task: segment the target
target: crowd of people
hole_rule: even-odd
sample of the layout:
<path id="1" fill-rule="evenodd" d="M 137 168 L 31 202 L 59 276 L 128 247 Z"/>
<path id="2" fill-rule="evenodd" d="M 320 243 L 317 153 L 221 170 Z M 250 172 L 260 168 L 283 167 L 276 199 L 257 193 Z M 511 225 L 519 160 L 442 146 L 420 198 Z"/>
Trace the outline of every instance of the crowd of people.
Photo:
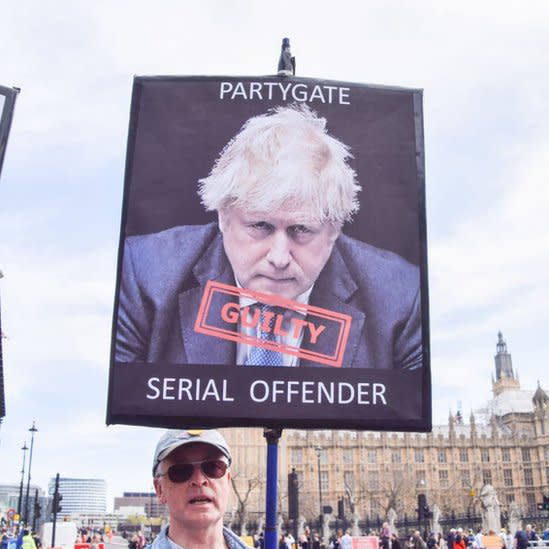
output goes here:
<path id="1" fill-rule="evenodd" d="M 98 549 L 98 544 L 105 542 L 103 535 L 101 531 L 93 531 L 86 528 L 82 528 L 79 533 L 79 537 L 77 538 L 76 543 L 83 544 L 89 544 L 91 549 Z M 112 539 L 112 534 L 113 533 L 109 532 L 108 539 Z"/>
<path id="2" fill-rule="evenodd" d="M 524 530 L 520 526 L 514 534 L 504 527 L 497 533 L 492 530 L 486 531 L 479 527 L 476 532 L 472 529 L 451 528 L 445 537 L 442 533 L 426 532 L 422 535 L 418 529 L 409 538 L 402 540 L 384 523 L 383 527 L 380 532 L 373 531 L 368 535 L 379 537 L 379 549 L 527 549 L 531 547 L 549 547 L 549 525 L 543 532 L 538 534 L 535 525 L 528 524 Z M 295 538 L 289 531 L 279 535 L 278 549 L 352 549 L 352 539 L 351 532 L 340 529 L 327 540 L 322 539 L 317 533 L 312 533 L 307 526 L 303 533 Z M 262 533 L 254 536 L 254 548 L 264 549 L 264 537 Z"/>
<path id="3" fill-rule="evenodd" d="M 42 543 L 37 533 L 26 528 L 20 528 L 16 534 L 11 534 L 5 529 L 2 530 L 2 548 L 7 547 L 9 541 L 15 541 L 15 545 L 16 549 L 39 549 L 42 547 Z"/>
<path id="4" fill-rule="evenodd" d="M 16 527 L 14 531 L 8 531 L 7 527 L 2 530 L 2 549 L 42 549 L 44 546 L 40 537 L 37 532 L 28 529 L 24 527 Z M 90 549 L 99 549 L 99 543 L 104 543 L 103 534 L 98 531 L 94 532 L 86 528 L 83 528 L 78 531 L 76 539 L 74 541 L 75 545 L 80 544 L 89 544 Z M 112 533 L 109 532 L 109 539 L 112 539 Z M 49 547 L 48 543 L 45 547 Z M 142 549 L 143 546 L 138 548 Z"/>
<path id="5" fill-rule="evenodd" d="M 519 527 L 514 534 L 504 527 L 497 533 L 492 530 L 486 531 L 479 527 L 476 532 L 472 529 L 451 528 L 444 537 L 442 533 L 428 532 L 422 534 L 417 529 L 408 539 L 402 540 L 385 523 L 380 531 L 372 531 L 369 535 L 378 536 L 380 549 L 527 549 L 531 547 L 549 547 L 549 526 L 539 533 L 535 525 L 528 524 L 525 528 Z M 318 533 L 312 532 L 308 526 L 304 530 L 296 539 L 289 530 L 279 536 L 278 549 L 352 549 L 352 538 L 350 530 L 345 531 L 340 529 L 325 541 Z M 38 534 L 22 527 L 14 540 L 16 549 L 41 549 L 43 545 Z M 131 534 L 123 533 L 128 542 L 128 549 L 143 549 L 154 540 L 154 534 L 149 539 L 140 531 Z M 102 535 L 84 528 L 79 533 L 76 543 L 88 543 L 92 547 L 105 541 Z M 263 532 L 253 535 L 253 548 L 264 549 L 265 543 Z M 2 531 L 2 541 L 6 542 L 9 537 L 7 531 Z"/>
<path id="6" fill-rule="evenodd" d="M 279 540 L 278 549 L 323 549 L 327 547 L 334 549 L 352 549 L 352 538 L 349 530 L 344 533 L 341 529 L 328 540 L 328 545 L 324 542 L 318 533 L 312 533 L 307 526 L 303 532 L 296 540 L 293 535 L 289 532 L 280 535 Z M 254 548 L 264 549 L 262 536 L 258 536 L 256 542 L 254 537 Z"/>
<path id="7" fill-rule="evenodd" d="M 528 524 L 524 530 L 519 526 L 514 534 L 504 527 L 498 532 L 491 530 L 486 531 L 479 527 L 475 533 L 472 529 L 466 530 L 459 528 L 451 528 L 445 540 L 446 549 L 491 549 L 494 547 L 504 549 L 526 549 L 532 546 L 545 546 L 549 545 L 549 525 L 540 536 L 536 529 L 536 525 L 532 525 Z M 442 547 L 440 540 L 438 546 Z"/>
<path id="8" fill-rule="evenodd" d="M 128 549 L 143 549 L 148 543 L 152 542 L 152 538 L 147 540 L 142 531 L 138 531 L 132 535 L 128 539 Z"/>

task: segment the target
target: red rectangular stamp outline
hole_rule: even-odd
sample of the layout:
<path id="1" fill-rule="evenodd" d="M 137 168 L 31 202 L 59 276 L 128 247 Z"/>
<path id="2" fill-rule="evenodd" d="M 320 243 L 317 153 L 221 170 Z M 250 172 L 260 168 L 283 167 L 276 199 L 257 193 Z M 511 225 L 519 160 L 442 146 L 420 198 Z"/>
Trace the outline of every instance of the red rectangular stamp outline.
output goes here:
<path id="1" fill-rule="evenodd" d="M 314 361 L 334 367 L 341 367 L 350 329 L 352 319 L 349 315 L 329 310 L 316 306 L 305 304 L 277 296 L 240 288 L 230 285 L 210 280 L 206 285 L 195 322 L 194 330 L 199 333 L 268 349 Z M 206 321 L 211 304 L 216 292 L 238 298 L 242 297 L 270 305 L 281 307 L 298 312 L 304 315 L 316 317 L 334 322 L 340 326 L 334 352 L 330 354 L 324 354 L 311 350 L 269 341 L 265 341 L 255 337 L 210 325 Z"/>

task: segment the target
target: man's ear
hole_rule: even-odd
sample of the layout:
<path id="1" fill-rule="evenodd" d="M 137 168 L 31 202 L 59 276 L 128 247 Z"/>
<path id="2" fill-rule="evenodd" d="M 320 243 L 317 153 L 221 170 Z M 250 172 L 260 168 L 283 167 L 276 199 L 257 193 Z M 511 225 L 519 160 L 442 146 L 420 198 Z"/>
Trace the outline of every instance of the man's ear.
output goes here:
<path id="1" fill-rule="evenodd" d="M 227 212 L 226 209 L 223 209 L 218 211 L 218 225 L 221 232 L 222 233 L 223 233 L 228 224 L 227 216 Z"/>
<path id="2" fill-rule="evenodd" d="M 165 496 L 163 492 L 162 485 L 159 478 L 154 478 L 153 481 L 154 486 L 156 494 L 160 503 L 164 504 L 167 503 L 166 497 Z"/>
<path id="3" fill-rule="evenodd" d="M 334 243 L 340 235 L 341 233 L 342 225 L 340 224 L 336 225 L 335 224 L 332 228 L 331 238 L 331 242 Z"/>

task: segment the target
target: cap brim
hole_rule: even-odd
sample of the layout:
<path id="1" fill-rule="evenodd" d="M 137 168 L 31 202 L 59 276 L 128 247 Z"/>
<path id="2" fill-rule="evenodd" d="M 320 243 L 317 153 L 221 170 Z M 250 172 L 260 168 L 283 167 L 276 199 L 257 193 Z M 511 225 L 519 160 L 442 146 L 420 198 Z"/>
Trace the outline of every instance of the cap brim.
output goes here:
<path id="1" fill-rule="evenodd" d="M 153 476 L 156 476 L 156 471 L 160 462 L 167 458 L 170 454 L 178 448 L 190 444 L 204 444 L 213 447 L 221 452 L 228 460 L 228 465 L 230 466 L 232 462 L 232 458 L 230 454 L 227 449 L 221 446 L 209 441 L 199 440 L 193 439 L 189 439 L 175 442 L 163 450 L 158 454 L 156 462 L 153 467 Z"/>

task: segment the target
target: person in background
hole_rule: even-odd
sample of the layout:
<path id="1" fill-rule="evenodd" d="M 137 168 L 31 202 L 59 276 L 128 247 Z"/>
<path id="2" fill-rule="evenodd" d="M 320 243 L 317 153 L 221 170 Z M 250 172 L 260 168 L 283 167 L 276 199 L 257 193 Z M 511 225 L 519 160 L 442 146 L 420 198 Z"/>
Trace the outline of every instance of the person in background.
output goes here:
<path id="1" fill-rule="evenodd" d="M 346 530 L 345 534 L 342 536 L 341 541 L 341 549 L 352 549 L 352 538 L 349 530 Z"/>
<path id="2" fill-rule="evenodd" d="M 295 540 L 290 531 L 286 532 L 285 539 L 287 549 L 293 549 L 293 545 L 295 542 Z"/>
<path id="3" fill-rule="evenodd" d="M 466 543 L 464 533 L 462 528 L 458 528 L 456 534 L 454 542 L 454 549 L 466 549 Z"/>
<path id="4" fill-rule="evenodd" d="M 427 546 L 425 542 L 422 538 L 419 530 L 416 530 L 410 540 L 409 545 L 409 549 L 427 549 Z"/>
<path id="5" fill-rule="evenodd" d="M 427 541 L 427 545 L 428 549 L 438 549 L 437 537 L 436 536 L 434 532 L 430 532 Z"/>
<path id="6" fill-rule="evenodd" d="M 476 547 L 479 549 L 484 549 L 483 537 L 483 532 L 481 527 L 479 527 L 475 536 L 474 537 L 476 543 Z"/>
<path id="7" fill-rule="evenodd" d="M 392 533 L 391 536 L 391 549 L 401 549 L 401 546 L 400 541 L 396 534 L 397 533 Z"/>
<path id="8" fill-rule="evenodd" d="M 24 529 L 23 533 L 22 542 L 22 549 L 37 549 L 36 546 L 34 539 L 31 534 L 30 534 L 28 529 Z"/>
<path id="9" fill-rule="evenodd" d="M 138 538 L 137 534 L 133 534 L 130 538 L 128 542 L 128 549 L 138 549 Z"/>
<path id="10" fill-rule="evenodd" d="M 454 545 L 456 536 L 456 530 L 452 527 L 449 531 L 446 542 L 447 542 L 447 549 L 454 549 Z"/>
<path id="11" fill-rule="evenodd" d="M 526 533 L 529 541 L 534 542 L 539 540 L 539 536 L 537 535 L 535 525 L 533 526 L 529 524 L 526 527 Z"/>
<path id="12" fill-rule="evenodd" d="M 32 532 L 32 536 L 33 538 L 37 549 L 41 549 L 42 545 L 41 539 L 40 538 L 37 532 Z"/>
<path id="13" fill-rule="evenodd" d="M 527 549 L 529 544 L 528 543 L 528 536 L 526 532 L 519 526 L 515 534 L 514 539 L 514 545 L 515 549 Z"/>
<path id="14" fill-rule="evenodd" d="M 384 522 L 382 527 L 381 536 L 381 545 L 382 549 L 389 549 L 389 544 L 391 535 L 391 531 L 388 522 Z"/>

